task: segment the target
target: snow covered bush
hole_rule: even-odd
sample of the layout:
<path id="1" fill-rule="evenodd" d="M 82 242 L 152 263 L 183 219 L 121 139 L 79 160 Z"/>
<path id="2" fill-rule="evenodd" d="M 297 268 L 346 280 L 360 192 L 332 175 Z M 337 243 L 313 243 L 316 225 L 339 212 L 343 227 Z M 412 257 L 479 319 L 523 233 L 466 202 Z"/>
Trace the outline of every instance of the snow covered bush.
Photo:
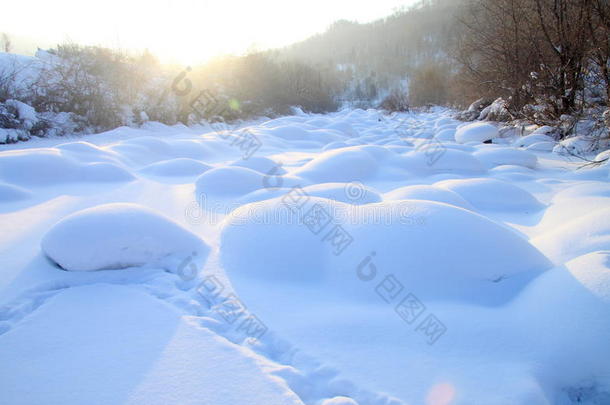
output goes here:
<path id="1" fill-rule="evenodd" d="M 513 119 L 513 117 L 508 109 L 507 102 L 502 98 L 498 98 L 491 104 L 483 109 L 479 115 L 478 119 L 485 121 L 509 121 Z"/>
<path id="2" fill-rule="evenodd" d="M 491 101 L 485 98 L 479 98 L 469 106 L 467 110 L 461 111 L 460 113 L 456 114 L 456 118 L 463 121 L 472 121 L 478 118 L 483 110 L 491 104 Z"/>
<path id="3" fill-rule="evenodd" d="M 153 75 L 158 73 L 149 71 L 154 63 L 146 54 L 141 57 L 134 57 L 115 51 L 99 47 L 82 47 L 74 45 L 62 45 L 52 52 L 52 62 L 45 64 L 38 78 L 35 88 L 36 94 L 34 105 L 38 110 L 55 112 L 68 111 L 84 117 L 94 129 L 108 129 L 124 125 L 132 125 L 139 122 L 141 112 L 157 98 L 148 98 Z"/>
<path id="4" fill-rule="evenodd" d="M 0 144 L 27 140 L 34 136 L 42 137 L 50 135 L 58 136 L 82 132 L 86 127 L 86 123 L 84 118 L 72 113 L 60 112 L 62 113 L 45 112 L 39 113 L 32 106 L 17 100 L 10 99 L 4 102 L 0 102 Z"/>
<path id="5" fill-rule="evenodd" d="M 406 112 L 410 110 L 409 100 L 407 94 L 399 89 L 393 89 L 390 93 L 381 103 L 379 107 L 390 112 Z"/>

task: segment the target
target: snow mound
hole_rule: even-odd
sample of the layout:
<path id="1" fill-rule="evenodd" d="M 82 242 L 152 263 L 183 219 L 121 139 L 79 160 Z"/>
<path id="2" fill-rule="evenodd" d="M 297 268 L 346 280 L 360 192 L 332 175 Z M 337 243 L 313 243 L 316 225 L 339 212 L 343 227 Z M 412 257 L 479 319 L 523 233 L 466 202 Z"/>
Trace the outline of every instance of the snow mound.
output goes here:
<path id="1" fill-rule="evenodd" d="M 91 182 L 127 182 L 133 180 L 135 177 L 129 172 L 121 167 L 111 163 L 105 163 L 93 163 L 86 165 L 81 168 L 80 181 Z"/>
<path id="2" fill-rule="evenodd" d="M 147 174 L 156 176 L 169 177 L 197 176 L 212 168 L 210 166 L 197 160 L 188 158 L 177 158 L 153 163 L 141 169 L 141 172 Z"/>
<path id="3" fill-rule="evenodd" d="M 499 211 L 509 211 L 513 210 L 530 212 L 534 212 L 543 208 L 543 204 L 528 192 L 507 182 L 495 179 L 483 178 L 476 178 L 472 179 L 458 179 L 442 181 L 434 185 L 456 192 L 476 208 L 484 210 Z"/>
<path id="4" fill-rule="evenodd" d="M 581 183 L 566 188 L 558 192 L 553 198 L 553 202 L 556 203 L 574 199 L 581 199 L 587 197 L 610 197 L 610 184 L 606 183 L 601 184 L 597 182 L 589 182 L 587 183 Z"/>
<path id="5" fill-rule="evenodd" d="M 593 160 L 599 162 L 604 161 L 608 162 L 610 159 L 610 150 L 606 150 L 602 152 L 601 152 L 598 154 L 596 156 Z"/>
<path id="6" fill-rule="evenodd" d="M 336 149 L 345 148 L 350 146 L 345 142 L 341 141 L 334 141 L 324 146 L 322 150 L 325 151 Z"/>
<path id="7" fill-rule="evenodd" d="M 455 140 L 459 143 L 464 144 L 470 142 L 476 142 L 480 143 L 491 140 L 498 137 L 499 135 L 498 129 L 493 125 L 481 122 L 478 122 L 470 124 L 464 125 L 458 128 L 455 134 Z"/>
<path id="8" fill-rule="evenodd" d="M 372 188 L 364 186 L 363 184 L 354 182 L 355 183 L 324 183 L 308 186 L 303 188 L 306 194 L 310 196 L 324 198 L 348 204 L 358 205 L 376 203 L 382 201 L 380 194 Z"/>
<path id="9" fill-rule="evenodd" d="M 579 281 L 583 287 L 584 287 L 600 300 L 610 305 L 610 251 L 599 251 L 587 254 L 574 259 L 566 263 L 566 267 L 575 279 Z"/>
<path id="10" fill-rule="evenodd" d="M 64 143 L 53 147 L 60 150 L 62 154 L 83 163 L 104 162 L 116 163 L 122 160 L 122 157 L 112 152 L 99 147 L 88 142 L 81 141 L 77 142 Z"/>
<path id="11" fill-rule="evenodd" d="M 543 152 L 552 152 L 556 145 L 556 142 L 537 142 L 525 148 L 528 150 Z"/>
<path id="12" fill-rule="evenodd" d="M 418 149 L 420 150 L 410 152 L 404 155 L 404 160 L 403 167 L 414 173 L 423 175 L 433 173 L 449 173 L 472 174 L 483 174 L 486 170 L 479 160 L 472 156 L 472 154 L 459 150 L 444 147 L 443 145 L 431 145 L 429 147 Z"/>
<path id="13" fill-rule="evenodd" d="M 607 375 L 608 342 L 610 338 L 610 325 L 606 321 L 610 315 L 610 306 L 608 300 L 608 276 L 607 253 L 592 253 L 572 261 L 563 266 L 547 271 L 531 283 L 511 305 L 510 316 L 518 322 L 511 327 L 517 330 L 527 330 L 530 337 L 523 342 L 526 359 L 538 359 L 535 363 L 539 373 L 551 379 L 553 387 L 571 385 L 576 390 L 582 390 L 582 381 L 588 381 L 593 376 Z M 587 395 L 598 396 L 590 401 L 567 401 L 558 403 L 579 403 L 604 404 L 609 402 L 606 390 L 599 392 L 591 392 Z M 571 350 L 561 350 L 567 346 Z"/>
<path id="14" fill-rule="evenodd" d="M 328 129 L 338 131 L 344 134 L 349 137 L 354 137 L 358 136 L 358 132 L 350 123 L 346 121 L 342 121 L 338 120 L 325 127 Z"/>
<path id="15" fill-rule="evenodd" d="M 434 186 L 426 185 L 415 185 L 398 188 L 383 195 L 385 200 L 424 200 L 440 202 L 466 209 L 473 210 L 473 206 L 458 194 L 450 190 Z"/>
<path id="16" fill-rule="evenodd" d="M 578 136 L 577 136 L 563 140 L 554 147 L 553 152 L 562 155 L 570 155 L 574 154 L 579 155 L 584 155 L 590 153 L 594 148 L 598 141 L 595 137 Z"/>
<path id="17" fill-rule="evenodd" d="M 32 193 L 27 190 L 23 188 L 7 184 L 0 183 L 0 202 L 8 202 L 17 201 L 29 198 L 32 196 Z"/>
<path id="18" fill-rule="evenodd" d="M 349 147 L 324 152 L 320 155 L 300 168 L 294 170 L 291 174 L 319 183 L 348 183 L 354 181 L 361 181 L 376 174 L 378 167 L 378 163 L 374 156 L 358 147 Z"/>
<path id="19" fill-rule="evenodd" d="M 60 150 L 52 148 L 43 148 L 18 151 L 9 151 L 0 155 L 0 177 L 6 181 L 16 185 L 46 186 L 60 183 L 90 181 L 94 182 L 129 181 L 135 178 L 128 171 L 112 163 L 93 163 L 84 165 L 73 159 L 62 154 Z"/>
<path id="20" fill-rule="evenodd" d="M 274 128 L 270 128 L 266 130 L 267 135 L 268 134 L 284 140 L 292 141 L 309 140 L 309 131 L 305 129 L 299 125 L 285 125 L 283 126 L 279 126 Z"/>
<path id="21" fill-rule="evenodd" d="M 260 173 L 265 174 L 272 172 L 280 175 L 286 173 L 286 170 L 277 162 L 269 158 L 265 157 L 258 156 L 254 156 L 247 159 L 243 159 L 233 162 L 232 166 L 242 167 L 254 170 Z"/>
<path id="22" fill-rule="evenodd" d="M 76 152 L 82 154 L 106 155 L 108 152 L 101 148 L 95 145 L 88 142 L 82 141 L 75 142 L 69 142 L 60 144 L 55 146 L 55 148 L 68 151 Z"/>
<path id="23" fill-rule="evenodd" d="M 456 122 L 452 119 L 447 117 L 443 117 L 436 120 L 434 125 L 438 128 L 449 125 L 454 125 L 455 123 Z"/>
<path id="24" fill-rule="evenodd" d="M 256 171 L 246 168 L 234 166 L 226 166 L 209 170 L 202 174 L 196 181 L 197 194 L 209 194 L 221 196 L 224 195 L 228 196 L 243 195 L 254 191 L 264 187 L 264 175 Z"/>
<path id="25" fill-rule="evenodd" d="M 534 169 L 537 163 L 537 157 L 530 153 L 518 149 L 506 148 L 494 148 L 492 149 L 486 149 L 480 150 L 474 153 L 474 156 L 482 162 L 489 168 L 502 165 L 511 165 L 522 166 Z"/>
<path id="26" fill-rule="evenodd" d="M 135 145 L 140 146 L 145 149 L 148 153 L 157 154 L 162 156 L 166 156 L 170 154 L 172 147 L 171 149 L 170 143 L 167 142 L 152 136 L 144 136 L 140 137 L 124 140 L 126 141 L 121 142 L 126 145 Z"/>
<path id="27" fill-rule="evenodd" d="M 523 166 L 507 165 L 502 165 L 494 167 L 490 170 L 490 174 L 491 174 L 495 177 L 502 179 L 509 182 L 518 181 L 530 181 L 535 178 L 535 174 L 533 170 Z"/>
<path id="28" fill-rule="evenodd" d="M 66 270 L 75 271 L 90 271 L 136 267 L 160 267 L 170 270 L 175 270 L 183 259 L 196 253 L 198 260 L 204 260 L 209 249 L 205 243 L 195 235 L 169 219 L 151 210 L 135 204 L 116 203 L 97 206 L 77 212 L 63 219 L 51 228 L 42 239 L 41 246 L 44 253 L 52 260 Z"/>
<path id="29" fill-rule="evenodd" d="M 455 138 L 456 130 L 454 129 L 444 129 L 436 133 L 435 138 L 438 140 L 442 142 L 455 142 Z"/>
<path id="30" fill-rule="evenodd" d="M 556 144 L 555 140 L 552 137 L 542 133 L 534 133 L 529 135 L 517 138 L 513 143 L 513 146 L 518 147 L 529 147 L 537 143 L 543 142 L 548 143 Z"/>
<path id="31" fill-rule="evenodd" d="M 343 396 L 338 396 L 340 397 L 336 397 L 329 399 L 324 400 L 321 404 L 322 405 L 358 405 L 358 403 L 351 398 Z"/>
<path id="32" fill-rule="evenodd" d="M 531 242 L 557 264 L 561 264 L 575 258 L 591 252 L 603 250 L 610 250 L 610 208 L 603 208 L 568 221 L 560 226 L 550 228 L 547 232 L 533 239 Z"/>
<path id="33" fill-rule="evenodd" d="M 393 274 L 421 298 L 432 299 L 454 299 L 483 304 L 505 300 L 513 296 L 528 279 L 549 268 L 550 264 L 545 257 L 517 234 L 475 213 L 445 204 L 428 201 L 400 201 L 358 206 L 348 205 L 325 199 L 311 197 L 299 208 L 290 205 L 294 200 L 282 198 L 242 206 L 226 219 L 221 232 L 221 262 L 241 295 L 239 288 L 273 288 L 279 294 L 285 294 L 290 298 L 294 288 L 315 291 L 319 294 L 324 294 L 320 289 L 328 290 L 329 296 L 341 296 L 367 300 L 378 298 L 359 272 L 370 273 L 382 268 L 385 274 Z M 350 235 L 353 244 L 343 248 L 344 254 L 324 236 L 339 225 Z M 321 212 L 327 213 L 331 220 L 322 230 L 307 219 Z M 375 270 L 367 265 L 374 261 Z"/>

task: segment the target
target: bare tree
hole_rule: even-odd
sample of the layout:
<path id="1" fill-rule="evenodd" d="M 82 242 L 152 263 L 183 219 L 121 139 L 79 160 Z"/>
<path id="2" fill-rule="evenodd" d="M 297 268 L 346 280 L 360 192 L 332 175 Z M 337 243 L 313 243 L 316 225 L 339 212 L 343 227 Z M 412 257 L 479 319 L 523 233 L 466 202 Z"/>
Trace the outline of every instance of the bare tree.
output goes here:
<path id="1" fill-rule="evenodd" d="M 590 36 L 590 57 L 598 72 L 597 76 L 605 87 L 606 103 L 610 107 L 610 69 L 608 63 L 610 59 L 610 3 L 606 0 L 592 0 L 592 5 L 587 16 L 588 18 L 588 25 Z"/>
<path id="2" fill-rule="evenodd" d="M 551 97 L 553 112 L 556 117 L 566 114 L 573 114 L 576 109 L 576 96 L 581 89 L 587 53 L 587 39 L 589 34 L 588 17 L 592 4 L 591 0 L 534 0 L 528 24 L 529 35 L 538 55 L 539 63 L 537 86 L 533 88 L 542 90 L 543 95 Z"/>
<path id="3" fill-rule="evenodd" d="M 526 113 L 531 110 L 540 117 L 540 109 L 527 109 L 527 103 L 543 106 L 543 119 L 556 120 L 564 114 L 575 114 L 582 105 L 577 97 L 583 94 L 583 80 L 587 71 L 591 32 L 595 31 L 595 40 L 599 43 L 601 51 L 596 53 L 599 64 L 608 59 L 608 37 L 602 13 L 607 12 L 607 0 L 470 0 L 460 17 L 464 35 L 458 35 L 457 58 L 462 66 L 462 79 L 467 87 L 476 89 L 476 97 L 486 96 L 490 98 L 501 96 L 505 98 L 512 113 Z M 594 13 L 594 2 L 598 2 L 598 12 Z M 592 28 L 591 23 L 595 20 L 596 25 Z M 610 80 L 606 70 L 606 78 Z"/>
<path id="4" fill-rule="evenodd" d="M 536 64 L 535 52 L 529 45 L 528 33 L 524 26 L 526 10 L 524 6 L 525 0 L 472 0 L 467 3 L 458 17 L 462 27 L 461 32 L 456 36 L 457 40 L 455 57 L 462 65 L 461 78 L 464 82 L 464 86 L 476 89 L 476 98 L 483 96 L 494 98 L 501 96 L 508 100 L 511 110 L 519 110 L 529 99 L 529 95 L 523 88 L 530 78 L 530 73 Z"/>

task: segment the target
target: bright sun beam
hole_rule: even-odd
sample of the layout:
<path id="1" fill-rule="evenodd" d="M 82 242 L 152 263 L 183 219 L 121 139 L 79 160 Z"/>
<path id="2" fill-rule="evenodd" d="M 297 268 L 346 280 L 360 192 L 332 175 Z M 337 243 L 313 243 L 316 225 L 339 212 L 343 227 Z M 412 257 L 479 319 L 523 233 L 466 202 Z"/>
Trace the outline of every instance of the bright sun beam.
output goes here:
<path id="1" fill-rule="evenodd" d="M 11 2 L 7 5 L 9 10 L 0 16 L 0 24 L 3 30 L 15 35 L 27 35 L 38 47 L 47 47 L 67 41 L 138 51 L 148 49 L 165 61 L 186 64 L 195 64 L 223 54 L 240 54 L 252 49 L 265 49 L 283 46 L 322 31 L 334 21 L 341 18 L 365 22 L 386 16 L 396 8 L 413 2 L 413 0 L 380 0 L 371 4 L 340 0 L 331 2 L 315 0 L 306 3 L 294 1 L 276 0 L 250 1 L 246 0 L 230 1 L 163 0 L 154 2 L 139 0 L 128 1 L 112 0 L 85 3 L 74 0 L 58 0 L 51 2 L 29 1 Z M 30 11 L 36 7 L 36 14 Z"/>

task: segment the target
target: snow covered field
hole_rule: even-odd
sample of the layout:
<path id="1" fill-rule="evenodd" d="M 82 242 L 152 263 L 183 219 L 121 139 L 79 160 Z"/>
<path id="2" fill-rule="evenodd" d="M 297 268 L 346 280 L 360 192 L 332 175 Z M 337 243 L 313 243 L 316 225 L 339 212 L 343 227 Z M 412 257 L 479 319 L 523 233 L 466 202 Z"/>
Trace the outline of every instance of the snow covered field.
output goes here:
<path id="1" fill-rule="evenodd" d="M 226 131 L 147 123 L 141 129 L 123 128 L 81 138 L 46 139 L 0 147 L 0 404 L 177 404 L 469 405 L 610 404 L 610 167 L 583 168 L 554 152 L 554 141 L 541 133 L 518 139 L 501 138 L 493 125 L 455 122 L 447 111 L 386 116 L 377 111 L 354 110 L 325 115 L 299 114 Z"/>

